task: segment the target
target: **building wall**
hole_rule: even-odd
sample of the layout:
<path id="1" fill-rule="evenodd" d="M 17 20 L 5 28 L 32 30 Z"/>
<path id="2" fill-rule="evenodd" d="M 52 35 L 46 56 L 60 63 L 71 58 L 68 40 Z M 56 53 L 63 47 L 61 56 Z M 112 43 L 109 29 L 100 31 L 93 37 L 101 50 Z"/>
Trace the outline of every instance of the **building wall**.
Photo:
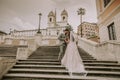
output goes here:
<path id="1" fill-rule="evenodd" d="M 0 44 L 4 43 L 4 39 L 5 39 L 4 35 L 0 35 Z"/>
<path id="2" fill-rule="evenodd" d="M 7 33 L 0 31 L 0 44 L 3 44 L 4 42 L 5 37 L 7 34 Z"/>
<path id="3" fill-rule="evenodd" d="M 19 45 L 20 44 L 20 40 L 16 39 L 13 39 L 12 41 L 12 45 Z"/>
<path id="4" fill-rule="evenodd" d="M 120 21 L 119 17 L 120 19 L 120 0 L 111 0 L 111 2 L 105 7 L 104 8 L 104 4 L 103 0 L 96 0 L 97 9 L 98 19 L 99 32 L 100 36 L 100 40 L 101 42 L 110 40 L 109 37 L 108 26 L 112 23 L 114 23 L 115 27 L 115 30 L 116 40 L 120 40 L 120 35 L 119 37 L 120 31 L 120 27 L 119 29 L 120 25 L 119 23 Z"/>
<path id="5" fill-rule="evenodd" d="M 94 36 L 98 36 L 99 35 L 98 32 L 98 28 L 97 24 L 94 23 L 84 22 L 83 21 L 82 26 L 80 24 L 79 28 L 78 26 L 78 34 L 81 35 L 81 27 L 82 27 L 82 33 L 83 34 L 82 37 L 87 38 L 93 37 Z"/>
<path id="6" fill-rule="evenodd" d="M 115 18 L 114 22 L 115 22 L 116 34 L 117 40 L 120 41 L 120 13 L 118 14 L 113 18 Z"/>
<path id="7" fill-rule="evenodd" d="M 42 34 L 38 36 L 42 38 L 39 38 L 42 39 L 42 43 L 40 44 L 45 45 L 58 45 L 58 37 L 63 31 L 68 25 L 69 27 L 68 21 L 67 23 L 68 16 L 67 12 L 64 12 L 65 10 L 61 13 L 65 14 L 63 15 L 66 16 L 66 20 L 64 22 L 63 20 L 58 22 L 56 21 L 56 17 L 55 13 L 51 12 L 49 13 L 48 20 L 48 27 L 45 29 L 40 29 L 41 33 Z M 3 38 L 4 43 L 8 44 L 11 45 L 9 44 L 18 45 L 24 45 L 26 44 L 27 45 L 31 44 L 32 41 L 29 40 L 34 40 L 37 35 L 38 30 L 36 29 L 34 30 L 23 30 L 21 31 L 17 30 L 11 31 L 10 35 L 6 35 L 4 39 Z M 0 35 L 0 39 L 1 41 L 2 39 L 2 38 Z M 0 45 L 2 43 L 0 40 Z M 40 41 L 38 38 L 37 40 Z M 50 19 L 51 17 L 52 21 Z M 25 42 L 25 44 L 23 43 Z M 62 15 L 61 16 L 62 18 Z"/>

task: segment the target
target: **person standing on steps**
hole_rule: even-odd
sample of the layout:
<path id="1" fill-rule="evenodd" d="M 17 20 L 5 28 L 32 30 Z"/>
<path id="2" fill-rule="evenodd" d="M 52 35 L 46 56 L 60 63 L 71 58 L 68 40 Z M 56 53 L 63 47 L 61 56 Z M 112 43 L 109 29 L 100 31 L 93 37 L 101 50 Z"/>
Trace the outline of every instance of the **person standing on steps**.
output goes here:
<path id="1" fill-rule="evenodd" d="M 67 29 L 63 30 L 64 33 L 61 33 L 58 38 L 60 42 L 60 50 L 58 58 L 58 60 L 61 60 L 64 54 L 67 44 L 65 40 L 68 36 L 69 35 L 65 35 L 70 31 Z"/>
<path id="2" fill-rule="evenodd" d="M 79 73 L 83 76 L 86 76 L 87 74 L 86 70 L 85 70 L 83 62 L 81 56 L 79 54 L 78 47 L 76 43 L 74 32 L 71 30 L 70 30 L 65 34 L 67 35 L 65 41 L 65 43 L 67 43 L 66 49 L 63 57 L 61 60 L 61 64 L 66 67 L 67 70 L 68 68 L 68 71 L 71 77 L 72 77 L 74 73 Z"/>

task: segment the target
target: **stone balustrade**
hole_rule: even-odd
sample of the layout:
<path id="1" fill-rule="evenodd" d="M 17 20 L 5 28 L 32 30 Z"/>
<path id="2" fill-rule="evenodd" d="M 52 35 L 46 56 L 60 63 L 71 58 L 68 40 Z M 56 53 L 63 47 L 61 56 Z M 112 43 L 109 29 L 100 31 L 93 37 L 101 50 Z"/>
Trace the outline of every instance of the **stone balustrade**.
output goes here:
<path id="1" fill-rule="evenodd" d="M 23 38 L 21 43 L 24 45 L 21 45 L 18 47 L 16 59 L 20 60 L 24 60 L 28 58 L 41 44 L 41 36 L 40 35 L 36 35 L 36 36 L 30 39 L 23 40 Z M 22 43 L 26 43 L 26 45 L 25 45 Z"/>
<path id="2" fill-rule="evenodd" d="M 20 45 L 27 45 L 27 41 L 24 39 L 20 39 L 19 44 Z"/>
<path id="3" fill-rule="evenodd" d="M 27 59 L 29 55 L 28 50 L 28 46 L 19 46 L 17 50 L 17 52 L 16 59 L 21 60 L 23 59 Z"/>
<path id="4" fill-rule="evenodd" d="M 7 45 L 11 45 L 13 40 L 10 38 L 6 38 L 5 41 L 6 46 Z"/>
<path id="5" fill-rule="evenodd" d="M 39 46 L 34 40 L 33 38 L 33 40 L 29 40 L 28 43 L 28 45 L 24 45 L 18 46 L 16 58 L 18 60 L 24 60 L 28 58 Z"/>
<path id="6" fill-rule="evenodd" d="M 18 38 L 13 38 L 16 36 L 8 35 L 6 36 L 4 40 L 5 43 L 1 45 L 3 46 L 4 45 L 8 46 L 6 45 L 13 46 L 17 46 L 17 52 L 16 59 L 19 59 L 17 60 L 22 59 L 27 59 L 29 56 L 30 55 L 39 47 L 42 46 L 54 46 L 59 45 L 59 39 L 58 41 L 57 36 L 43 36 L 40 34 L 36 34 L 36 35 L 30 38 L 29 38 L 23 36 L 22 38 L 22 36 Z"/>
<path id="7" fill-rule="evenodd" d="M 78 46 L 94 57 L 98 60 L 114 61 L 116 61 L 120 62 L 120 53 L 119 55 L 120 51 L 120 43 L 115 41 L 113 42 L 114 41 L 110 41 L 102 43 L 97 43 L 83 38 L 79 38 L 78 45 Z"/>

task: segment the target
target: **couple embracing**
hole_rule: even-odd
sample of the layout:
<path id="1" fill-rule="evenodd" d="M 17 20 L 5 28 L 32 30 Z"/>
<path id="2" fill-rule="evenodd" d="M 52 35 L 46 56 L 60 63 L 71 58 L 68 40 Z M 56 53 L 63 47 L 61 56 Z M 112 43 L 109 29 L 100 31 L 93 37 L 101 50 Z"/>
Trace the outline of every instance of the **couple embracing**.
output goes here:
<path id="1" fill-rule="evenodd" d="M 61 34 L 58 38 L 60 41 L 60 50 L 58 58 L 61 62 L 62 65 L 66 67 L 66 69 L 68 69 L 70 75 L 72 76 L 72 73 L 77 73 L 86 74 L 86 71 L 85 71 L 83 63 L 78 51 L 78 50 L 75 39 L 72 29 L 67 29 L 67 28 L 62 32 L 65 32 Z"/>

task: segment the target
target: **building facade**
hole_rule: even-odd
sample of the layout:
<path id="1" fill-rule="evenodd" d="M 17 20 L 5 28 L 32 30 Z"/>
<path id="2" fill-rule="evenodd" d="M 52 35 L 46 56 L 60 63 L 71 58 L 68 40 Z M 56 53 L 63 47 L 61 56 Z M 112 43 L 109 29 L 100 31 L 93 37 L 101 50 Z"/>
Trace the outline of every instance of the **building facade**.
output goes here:
<path id="1" fill-rule="evenodd" d="M 102 42 L 112 40 L 117 41 L 115 40 L 120 41 L 120 34 L 119 36 L 120 32 L 120 0 L 96 0 L 97 10 L 98 23 L 99 29 L 100 41 Z"/>
<path id="2" fill-rule="evenodd" d="M 80 24 L 78 27 L 78 33 L 81 37 L 81 27 L 82 29 L 82 37 L 85 38 L 89 38 L 99 36 L 98 32 L 99 34 L 98 29 L 98 27 L 96 23 L 83 22 L 81 26 Z"/>
<path id="3" fill-rule="evenodd" d="M 6 36 L 8 34 L 2 31 L 0 31 L 0 45 L 3 41 L 4 43 L 4 36 Z"/>
<path id="4" fill-rule="evenodd" d="M 48 27 L 45 29 L 40 29 L 42 36 L 58 36 L 62 31 L 63 33 L 63 29 L 64 30 L 66 26 L 69 26 L 68 21 L 68 14 L 66 10 L 63 10 L 61 13 L 61 21 L 57 22 L 56 20 L 57 16 L 56 18 L 56 12 L 51 11 L 48 15 Z M 17 30 L 11 31 L 10 35 L 11 33 L 11 35 L 16 37 L 21 36 L 35 36 L 38 30 L 39 29 L 34 29 L 36 30 L 23 30 L 21 31 Z"/>
<path id="5" fill-rule="evenodd" d="M 63 31 L 67 26 L 71 26 L 68 24 L 68 14 L 66 10 L 63 10 L 61 13 L 61 21 L 57 22 L 59 21 L 56 21 L 56 12 L 51 11 L 48 15 L 48 25 L 46 29 L 40 29 L 42 37 L 42 44 L 45 45 L 54 45 L 58 44 L 58 37 Z M 4 40 L 8 43 L 13 44 L 11 43 L 16 43 L 13 45 L 16 45 L 20 43 L 20 41 L 25 42 L 29 40 L 34 39 L 37 34 L 38 30 L 39 29 L 34 29 L 36 30 L 21 30 L 23 31 L 16 30 L 10 31 L 10 34 L 4 37 Z"/>

